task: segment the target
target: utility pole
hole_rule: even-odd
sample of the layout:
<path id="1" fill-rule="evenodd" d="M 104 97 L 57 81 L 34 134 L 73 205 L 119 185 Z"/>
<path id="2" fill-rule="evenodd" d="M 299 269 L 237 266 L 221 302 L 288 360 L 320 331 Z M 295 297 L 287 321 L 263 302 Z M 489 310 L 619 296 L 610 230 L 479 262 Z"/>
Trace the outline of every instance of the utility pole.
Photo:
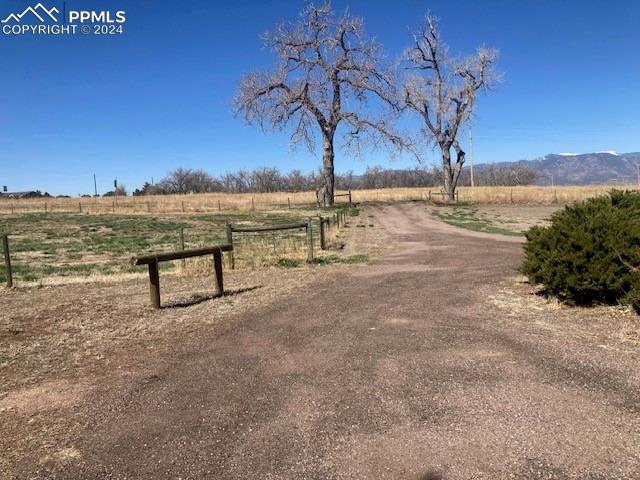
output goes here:
<path id="1" fill-rule="evenodd" d="M 472 130 L 470 127 L 469 132 L 469 151 L 470 165 L 470 169 L 471 187 L 475 187 L 474 176 L 474 169 L 473 156 L 472 135 Z"/>
<path id="2" fill-rule="evenodd" d="M 98 197 L 97 196 L 97 188 L 96 175 L 94 172 L 93 176 L 94 184 L 94 196 Z"/>

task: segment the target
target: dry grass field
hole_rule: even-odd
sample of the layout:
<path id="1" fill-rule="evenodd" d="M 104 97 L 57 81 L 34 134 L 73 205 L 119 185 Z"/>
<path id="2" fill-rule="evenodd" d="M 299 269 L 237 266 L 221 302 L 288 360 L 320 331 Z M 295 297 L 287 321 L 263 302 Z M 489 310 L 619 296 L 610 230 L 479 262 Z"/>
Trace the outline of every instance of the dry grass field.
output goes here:
<path id="1" fill-rule="evenodd" d="M 72 213 L 118 213 L 125 214 L 189 213 L 236 212 L 286 210 L 292 207 L 309 207 L 315 204 L 315 192 L 308 191 L 291 193 L 284 192 L 255 194 L 227 194 L 223 193 L 134 197 L 58 198 L 34 199 L 0 199 L 0 214 L 36 212 L 43 213 L 59 212 Z M 638 185 L 591 185 L 587 186 L 555 186 L 489 187 L 459 187 L 459 201 L 486 204 L 566 204 L 603 194 L 612 189 L 639 189 Z M 434 202 L 439 199 L 440 189 L 436 187 L 424 188 L 396 188 L 361 190 L 352 190 L 353 202 L 392 202 L 428 199 L 430 191 Z M 339 205 L 348 202 L 345 196 L 338 198 Z"/>
<path id="2" fill-rule="evenodd" d="M 132 255 L 178 249 L 180 231 L 184 230 L 185 248 L 192 248 L 225 242 L 225 222 L 260 225 L 301 221 L 314 217 L 315 248 L 319 253 L 319 261 L 337 261 L 331 254 L 319 251 L 318 215 L 331 216 L 335 209 L 319 209 L 314 205 L 314 192 L 297 193 L 176 195 L 140 197 L 58 198 L 19 200 L 8 199 L 0 200 L 0 233 L 7 232 L 10 236 L 14 276 L 17 282 L 54 283 L 79 278 L 135 274 L 142 271 L 131 266 L 128 260 Z M 543 223 L 559 206 L 608 192 L 612 186 L 596 186 L 546 187 L 460 187 L 458 205 L 438 207 L 433 213 L 447 223 L 474 230 L 520 236 L 530 225 Z M 306 250 L 304 230 L 257 234 L 236 234 L 236 264 L 239 269 L 270 266 L 295 267 L 305 260 Z M 431 204 L 438 205 L 438 189 L 418 188 L 393 188 L 373 190 L 354 190 L 351 197 L 355 203 L 386 203 L 432 199 Z M 184 263 L 174 262 L 160 264 L 164 270 L 197 273 L 210 270 L 208 259 L 192 259 Z M 353 224 L 361 228 L 368 228 L 366 217 Z M 0 268 L 0 284 L 6 281 L 6 269 Z M 344 206 L 349 197 L 339 196 L 338 207 Z M 335 230 L 329 229 L 330 241 L 334 241 Z M 356 255 L 353 259 L 340 261 L 366 260 Z M 618 188 L 636 188 L 631 185 Z"/>

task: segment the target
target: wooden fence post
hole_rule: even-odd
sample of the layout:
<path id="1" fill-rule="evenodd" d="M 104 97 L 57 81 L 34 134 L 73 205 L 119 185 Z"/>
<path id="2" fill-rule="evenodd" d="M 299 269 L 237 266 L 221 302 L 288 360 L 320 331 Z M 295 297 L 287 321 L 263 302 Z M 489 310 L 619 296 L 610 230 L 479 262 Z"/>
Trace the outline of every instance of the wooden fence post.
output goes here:
<path id="1" fill-rule="evenodd" d="M 309 218 L 307 224 L 306 230 L 307 235 L 308 251 L 308 257 L 307 259 L 308 263 L 313 263 L 314 258 L 313 249 L 313 242 L 312 223 L 311 218 Z"/>
<path id="2" fill-rule="evenodd" d="M 226 230 L 227 244 L 233 245 L 233 240 L 232 227 L 230 223 L 226 223 Z M 234 252 L 232 251 L 228 252 L 229 256 L 229 268 L 233 270 L 235 266 L 234 257 Z"/>
<path id="3" fill-rule="evenodd" d="M 215 277 L 216 289 L 216 293 L 221 296 L 224 295 L 223 275 L 222 262 L 222 251 L 218 251 L 213 254 L 214 264 Z"/>
<path id="4" fill-rule="evenodd" d="M 146 203 L 147 209 L 147 213 L 151 212 L 150 211 L 150 203 L 148 200 Z"/>
<path id="5" fill-rule="evenodd" d="M 5 263 L 7 275 L 7 288 L 12 288 L 13 284 L 13 280 L 11 262 L 10 257 L 9 242 L 7 234 L 3 234 L 2 239 L 4 254 Z"/>
<path id="6" fill-rule="evenodd" d="M 151 305 L 156 309 L 160 309 L 160 291 L 159 276 L 158 261 L 156 260 L 148 264 L 149 273 L 150 289 L 150 297 Z"/>
<path id="7" fill-rule="evenodd" d="M 220 213 L 221 209 L 221 203 L 219 199 L 218 201 L 218 210 Z"/>
<path id="8" fill-rule="evenodd" d="M 180 246 L 180 250 L 183 251 L 185 250 L 184 233 L 184 227 L 180 226 L 179 236 Z M 186 260 L 182 258 L 181 263 L 183 273 L 186 268 Z"/>
<path id="9" fill-rule="evenodd" d="M 325 222 L 328 220 L 321 217 L 319 217 L 320 223 L 320 244 L 321 250 L 326 250 L 325 226 Z"/>
<path id="10" fill-rule="evenodd" d="M 349 190 L 349 195 L 348 193 L 349 200 L 349 204 L 348 202 L 349 208 L 352 208 L 352 194 L 351 190 Z"/>
<path id="11" fill-rule="evenodd" d="M 80 201 L 79 204 L 79 213 L 82 213 L 82 205 Z"/>
<path id="12" fill-rule="evenodd" d="M 291 204 L 290 197 L 287 198 L 288 204 L 288 208 L 290 211 L 291 207 Z"/>
<path id="13" fill-rule="evenodd" d="M 113 201 L 112 204 L 112 213 L 116 214 L 115 213 L 115 201 Z"/>
<path id="14" fill-rule="evenodd" d="M 255 211 L 255 197 L 252 197 L 252 210 Z"/>
<path id="15" fill-rule="evenodd" d="M 431 190 L 429 190 L 428 193 L 428 201 L 431 201 Z"/>
<path id="16" fill-rule="evenodd" d="M 47 213 L 47 204 L 45 201 L 44 206 L 44 213 Z"/>
<path id="17" fill-rule="evenodd" d="M 181 201 L 181 209 L 183 213 L 185 212 L 184 201 Z"/>
<path id="18" fill-rule="evenodd" d="M 340 220 L 338 212 L 336 212 L 335 215 L 335 223 L 337 228 L 339 229 L 340 227 Z"/>

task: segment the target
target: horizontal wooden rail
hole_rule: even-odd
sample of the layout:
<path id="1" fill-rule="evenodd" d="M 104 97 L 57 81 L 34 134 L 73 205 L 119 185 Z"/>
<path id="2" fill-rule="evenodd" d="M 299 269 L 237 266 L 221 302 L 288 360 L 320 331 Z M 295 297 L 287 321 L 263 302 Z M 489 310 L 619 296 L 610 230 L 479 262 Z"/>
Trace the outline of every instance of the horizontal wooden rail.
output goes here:
<path id="1" fill-rule="evenodd" d="M 431 200 L 432 195 L 435 195 L 444 197 L 445 195 L 445 193 L 441 191 L 439 192 L 432 192 L 430 189 L 428 192 L 428 200 Z M 456 203 L 459 199 L 459 192 L 457 189 L 454 194 Z"/>
<path id="2" fill-rule="evenodd" d="M 352 204 L 352 193 L 350 189 L 347 193 L 337 194 L 336 192 L 334 195 L 334 199 L 337 197 L 348 197 L 348 204 L 351 208 Z"/>
<path id="3" fill-rule="evenodd" d="M 285 224 L 281 224 L 261 226 L 247 226 L 247 227 L 230 224 L 231 232 L 246 233 L 276 231 L 291 229 L 302 228 L 306 228 L 309 224 L 306 222 L 299 222 L 297 223 Z"/>
<path id="4" fill-rule="evenodd" d="M 232 252 L 233 246 L 228 244 L 214 246 L 196 249 L 161 253 L 142 256 L 132 258 L 133 265 L 148 265 L 150 286 L 150 299 L 152 307 L 159 309 L 161 305 L 160 296 L 159 268 L 158 266 L 159 262 L 184 259 L 194 257 L 213 254 L 216 288 L 217 295 L 224 295 L 222 263 L 222 252 Z"/>
<path id="5" fill-rule="evenodd" d="M 188 258 L 213 254 L 220 252 L 226 252 L 234 250 L 231 244 L 227 244 L 222 245 L 182 251 L 159 253 L 136 257 L 132 258 L 132 263 L 135 265 L 140 265 L 149 264 L 153 262 L 159 262 L 184 259 Z"/>
<path id="6" fill-rule="evenodd" d="M 227 223 L 226 226 L 226 236 L 228 244 L 233 248 L 233 233 L 252 233 L 278 231 L 294 229 L 305 228 L 307 240 L 307 262 L 312 263 L 314 259 L 313 248 L 313 236 L 311 219 L 309 218 L 307 222 L 300 222 L 285 224 L 266 225 L 256 226 L 240 226 Z M 229 267 L 234 270 L 235 267 L 235 260 L 233 252 L 229 256 Z"/>

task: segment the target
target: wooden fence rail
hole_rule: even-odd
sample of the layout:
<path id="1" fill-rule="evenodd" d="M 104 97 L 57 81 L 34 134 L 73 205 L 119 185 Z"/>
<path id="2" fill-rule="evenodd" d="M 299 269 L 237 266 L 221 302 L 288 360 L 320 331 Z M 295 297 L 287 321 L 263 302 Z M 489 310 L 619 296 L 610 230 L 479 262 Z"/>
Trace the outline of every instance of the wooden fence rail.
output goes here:
<path id="1" fill-rule="evenodd" d="M 428 190 L 428 200 L 431 201 L 431 199 L 432 195 L 445 197 L 444 196 L 444 192 L 440 191 L 441 192 L 433 192 L 430 190 Z M 460 191 L 456 190 L 454 196 L 455 194 L 455 201 L 458 202 L 459 200 L 459 192 Z"/>
<path id="2" fill-rule="evenodd" d="M 335 194 L 334 195 L 334 199 L 337 197 L 348 197 L 348 206 L 351 207 L 352 207 L 352 193 L 350 189 L 348 192 L 349 193 Z"/>
<path id="3" fill-rule="evenodd" d="M 219 296 L 224 294 L 222 263 L 222 252 L 232 252 L 234 246 L 226 244 L 196 249 L 161 253 L 135 257 L 131 260 L 133 265 L 148 265 L 150 286 L 150 301 L 153 308 L 159 309 L 161 305 L 160 296 L 159 270 L 158 266 L 159 262 L 177 260 L 208 255 L 213 255 L 216 287 L 216 292 Z"/>
<path id="4" fill-rule="evenodd" d="M 307 222 L 299 222 L 295 223 L 255 226 L 245 226 L 235 225 L 228 223 L 226 225 L 226 235 L 228 244 L 233 246 L 233 233 L 256 233 L 287 230 L 298 229 L 304 228 L 306 231 L 307 245 L 308 247 L 307 262 L 312 263 L 314 259 L 313 244 L 313 232 L 311 219 L 309 218 Z M 232 252 L 229 256 L 229 267 L 234 270 L 235 267 L 235 260 Z"/>

